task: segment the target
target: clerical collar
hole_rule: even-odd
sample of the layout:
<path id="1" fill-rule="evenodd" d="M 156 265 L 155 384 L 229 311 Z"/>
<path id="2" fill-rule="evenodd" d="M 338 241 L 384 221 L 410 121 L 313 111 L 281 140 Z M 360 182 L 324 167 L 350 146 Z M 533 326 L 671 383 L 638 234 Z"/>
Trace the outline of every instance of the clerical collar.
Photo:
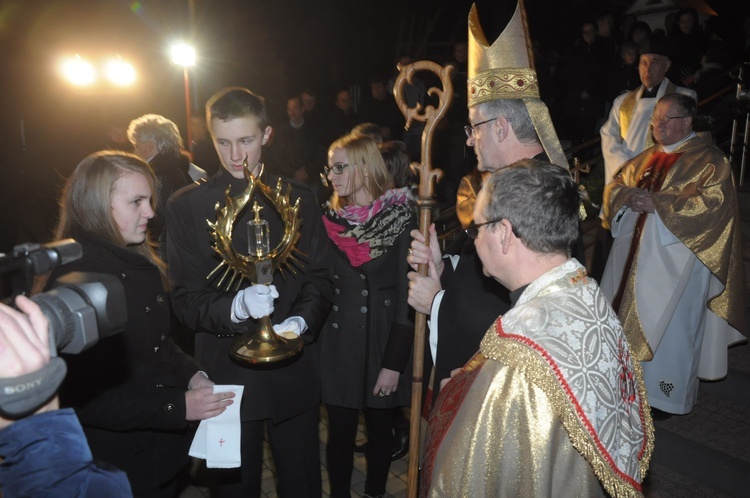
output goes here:
<path id="1" fill-rule="evenodd" d="M 509 293 L 509 297 L 511 305 L 512 309 L 516 304 L 519 299 L 528 286 L 530 284 L 527 284 Z"/>
<path id="2" fill-rule="evenodd" d="M 641 95 L 641 98 L 654 98 L 657 96 L 659 88 L 660 88 L 660 84 L 656 85 L 650 89 L 644 87 L 643 91 Z"/>
<path id="3" fill-rule="evenodd" d="M 294 122 L 290 120 L 289 122 L 291 127 L 295 129 L 298 129 L 304 126 L 304 119 L 302 119 L 299 125 L 296 125 Z"/>
<path id="4" fill-rule="evenodd" d="M 678 142 L 674 144 L 668 145 L 661 145 L 663 152 L 667 153 L 671 153 L 684 143 L 689 140 L 697 136 L 695 132 L 693 131 L 684 138 Z"/>

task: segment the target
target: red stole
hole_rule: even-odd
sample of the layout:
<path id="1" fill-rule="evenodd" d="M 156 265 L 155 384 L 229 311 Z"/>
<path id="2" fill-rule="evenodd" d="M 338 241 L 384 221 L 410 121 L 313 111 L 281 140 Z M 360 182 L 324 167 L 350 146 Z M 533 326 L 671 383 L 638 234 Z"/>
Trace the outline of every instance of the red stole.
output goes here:
<path id="1" fill-rule="evenodd" d="M 678 160 L 682 153 L 674 153 L 656 152 L 651 157 L 648 164 L 636 183 L 635 187 L 646 190 L 653 193 L 660 191 L 667 174 L 674 163 Z M 628 254 L 618 289 L 612 301 L 612 306 L 615 312 L 619 314 L 621 303 L 628 277 L 631 271 L 633 262 L 638 250 L 643 230 L 648 213 L 641 213 L 637 219 Z"/>

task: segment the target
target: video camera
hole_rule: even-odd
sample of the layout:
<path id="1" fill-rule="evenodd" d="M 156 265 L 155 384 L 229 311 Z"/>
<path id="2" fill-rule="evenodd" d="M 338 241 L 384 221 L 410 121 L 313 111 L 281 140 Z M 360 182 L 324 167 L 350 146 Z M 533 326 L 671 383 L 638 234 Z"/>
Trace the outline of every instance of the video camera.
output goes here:
<path id="1" fill-rule="evenodd" d="M 43 369 L 21 377 L 0 379 L 0 411 L 12 418 L 18 418 L 34 411 L 52 397 L 59 387 L 66 374 L 66 365 L 57 353 L 77 354 L 91 347 L 101 339 L 120 332 L 125 328 L 127 317 L 123 284 L 113 275 L 97 273 L 72 272 L 55 281 L 49 291 L 30 297 L 42 310 L 49 323 L 51 360 Z M 46 244 L 29 243 L 16 246 L 10 255 L 0 254 L 0 282 L 3 292 L 3 301 L 10 305 L 16 295 L 30 293 L 35 276 L 43 274 L 59 266 L 79 259 L 82 255 L 82 246 L 71 238 Z"/>

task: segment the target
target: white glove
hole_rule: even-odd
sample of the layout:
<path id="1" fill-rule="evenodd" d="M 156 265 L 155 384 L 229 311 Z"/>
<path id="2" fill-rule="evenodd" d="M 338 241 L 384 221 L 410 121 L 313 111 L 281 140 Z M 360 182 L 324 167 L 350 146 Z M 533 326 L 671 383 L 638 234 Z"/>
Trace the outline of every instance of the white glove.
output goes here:
<path id="1" fill-rule="evenodd" d="M 238 292 L 233 301 L 231 318 L 234 323 L 240 323 L 245 321 L 250 317 L 257 319 L 261 317 L 270 315 L 274 310 L 274 299 L 280 297 L 274 285 L 263 285 L 257 284 L 246 288 Z"/>
<path id="2" fill-rule="evenodd" d="M 289 317 L 281 323 L 273 326 L 274 331 L 278 334 L 285 332 L 291 332 L 298 336 L 299 336 L 307 330 L 307 325 L 305 321 L 302 317 L 297 316 Z"/>

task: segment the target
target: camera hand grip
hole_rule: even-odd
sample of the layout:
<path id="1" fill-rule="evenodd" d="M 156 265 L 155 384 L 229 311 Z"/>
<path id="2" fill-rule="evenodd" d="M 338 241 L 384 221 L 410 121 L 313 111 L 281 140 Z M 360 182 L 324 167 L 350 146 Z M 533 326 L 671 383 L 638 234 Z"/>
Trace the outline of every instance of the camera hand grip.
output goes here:
<path id="1" fill-rule="evenodd" d="M 65 376 L 67 369 L 64 360 L 54 356 L 46 366 L 37 371 L 18 377 L 0 379 L 0 413 L 7 418 L 17 419 L 32 413 L 52 398 L 57 391 Z"/>

